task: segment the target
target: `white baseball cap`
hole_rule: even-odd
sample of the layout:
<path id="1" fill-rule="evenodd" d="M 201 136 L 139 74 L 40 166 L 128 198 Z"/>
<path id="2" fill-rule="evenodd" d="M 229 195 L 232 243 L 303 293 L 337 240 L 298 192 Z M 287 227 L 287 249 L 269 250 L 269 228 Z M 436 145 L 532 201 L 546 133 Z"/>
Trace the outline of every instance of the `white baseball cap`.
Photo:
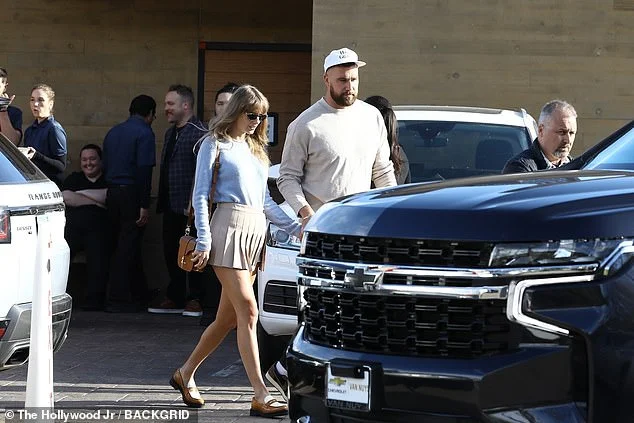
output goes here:
<path id="1" fill-rule="evenodd" d="M 331 67 L 343 64 L 350 63 L 355 63 L 359 67 L 365 66 L 367 64 L 365 62 L 358 60 L 358 55 L 354 51 L 344 47 L 342 48 L 331 51 L 329 55 L 325 58 L 324 65 L 324 73 Z"/>

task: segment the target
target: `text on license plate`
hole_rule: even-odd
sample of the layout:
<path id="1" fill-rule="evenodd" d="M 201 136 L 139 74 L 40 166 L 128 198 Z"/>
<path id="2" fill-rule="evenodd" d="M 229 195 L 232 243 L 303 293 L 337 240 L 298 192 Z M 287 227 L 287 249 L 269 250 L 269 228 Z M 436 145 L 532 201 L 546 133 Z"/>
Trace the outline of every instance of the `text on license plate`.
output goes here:
<path id="1" fill-rule="evenodd" d="M 330 366 L 328 364 L 327 369 L 326 400 L 327 406 L 331 407 L 360 410 L 369 410 L 370 396 L 370 374 L 369 369 L 363 372 L 363 378 L 357 378 L 336 376 L 332 374 Z"/>

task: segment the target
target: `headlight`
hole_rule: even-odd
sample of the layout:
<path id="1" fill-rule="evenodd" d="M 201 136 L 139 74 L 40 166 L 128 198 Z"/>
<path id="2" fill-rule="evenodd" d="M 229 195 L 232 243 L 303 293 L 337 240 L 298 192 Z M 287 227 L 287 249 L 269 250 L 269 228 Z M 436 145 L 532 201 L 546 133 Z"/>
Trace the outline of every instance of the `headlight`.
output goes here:
<path id="1" fill-rule="evenodd" d="M 593 263 L 603 263 L 610 256 L 626 244 L 631 246 L 633 242 L 621 239 L 611 240 L 595 239 L 591 240 L 567 240 L 533 243 L 499 244 L 495 246 L 492 252 L 489 265 L 493 267 L 514 267 L 559 265 Z"/>
<path id="2" fill-rule="evenodd" d="M 273 224 L 270 224 L 268 233 L 267 238 L 267 246 L 273 247 L 290 249 L 299 251 L 300 247 L 300 242 L 299 238 L 290 234 Z"/>

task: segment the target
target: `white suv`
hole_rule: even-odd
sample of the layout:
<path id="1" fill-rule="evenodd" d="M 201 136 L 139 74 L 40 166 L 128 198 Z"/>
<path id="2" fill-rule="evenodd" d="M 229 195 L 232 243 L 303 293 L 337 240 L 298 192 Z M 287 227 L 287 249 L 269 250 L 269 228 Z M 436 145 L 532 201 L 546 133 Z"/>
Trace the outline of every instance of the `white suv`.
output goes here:
<path id="1" fill-rule="evenodd" d="M 527 148 L 537 136 L 537 123 L 524 109 L 512 110 L 471 107 L 437 106 L 395 106 L 394 110 L 399 124 L 399 142 L 408 157 L 412 182 L 418 182 L 495 174 L 499 174 L 508 159 Z M 295 331 L 297 324 L 297 268 L 295 261 L 299 248 L 299 240 L 270 224 L 264 263 L 258 277 L 259 328 L 258 333 L 262 365 L 264 370 L 280 356 L 289 337 Z M 273 166 L 269 174 L 270 181 L 274 182 L 279 172 L 279 166 Z M 290 206 L 282 204 L 288 214 L 294 216 Z M 270 191 L 276 191 L 275 183 L 269 183 Z"/>
<path id="2" fill-rule="evenodd" d="M 38 232 L 37 221 L 39 216 L 46 216 L 52 229 L 51 240 L 51 277 L 53 349 L 58 350 L 66 338 L 72 307 L 72 299 L 66 292 L 69 263 L 69 248 L 64 237 L 65 218 L 62 194 L 56 185 L 52 182 L 6 138 L 0 134 L 0 269 L 2 273 L 0 280 L 0 370 L 20 365 L 27 361 L 29 354 L 31 307 L 36 265 L 36 248 L 38 241 Z"/>

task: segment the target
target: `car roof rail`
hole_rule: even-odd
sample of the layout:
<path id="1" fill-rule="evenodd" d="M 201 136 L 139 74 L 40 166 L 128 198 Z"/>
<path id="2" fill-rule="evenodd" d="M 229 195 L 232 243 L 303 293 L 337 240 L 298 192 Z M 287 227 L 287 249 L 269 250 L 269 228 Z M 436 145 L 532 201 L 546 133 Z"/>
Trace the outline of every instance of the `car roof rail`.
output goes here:
<path id="1" fill-rule="evenodd" d="M 396 105 L 392 107 L 395 110 L 408 110 L 445 111 L 463 112 L 472 113 L 498 114 L 503 113 L 504 109 L 467 106 L 427 105 Z"/>

